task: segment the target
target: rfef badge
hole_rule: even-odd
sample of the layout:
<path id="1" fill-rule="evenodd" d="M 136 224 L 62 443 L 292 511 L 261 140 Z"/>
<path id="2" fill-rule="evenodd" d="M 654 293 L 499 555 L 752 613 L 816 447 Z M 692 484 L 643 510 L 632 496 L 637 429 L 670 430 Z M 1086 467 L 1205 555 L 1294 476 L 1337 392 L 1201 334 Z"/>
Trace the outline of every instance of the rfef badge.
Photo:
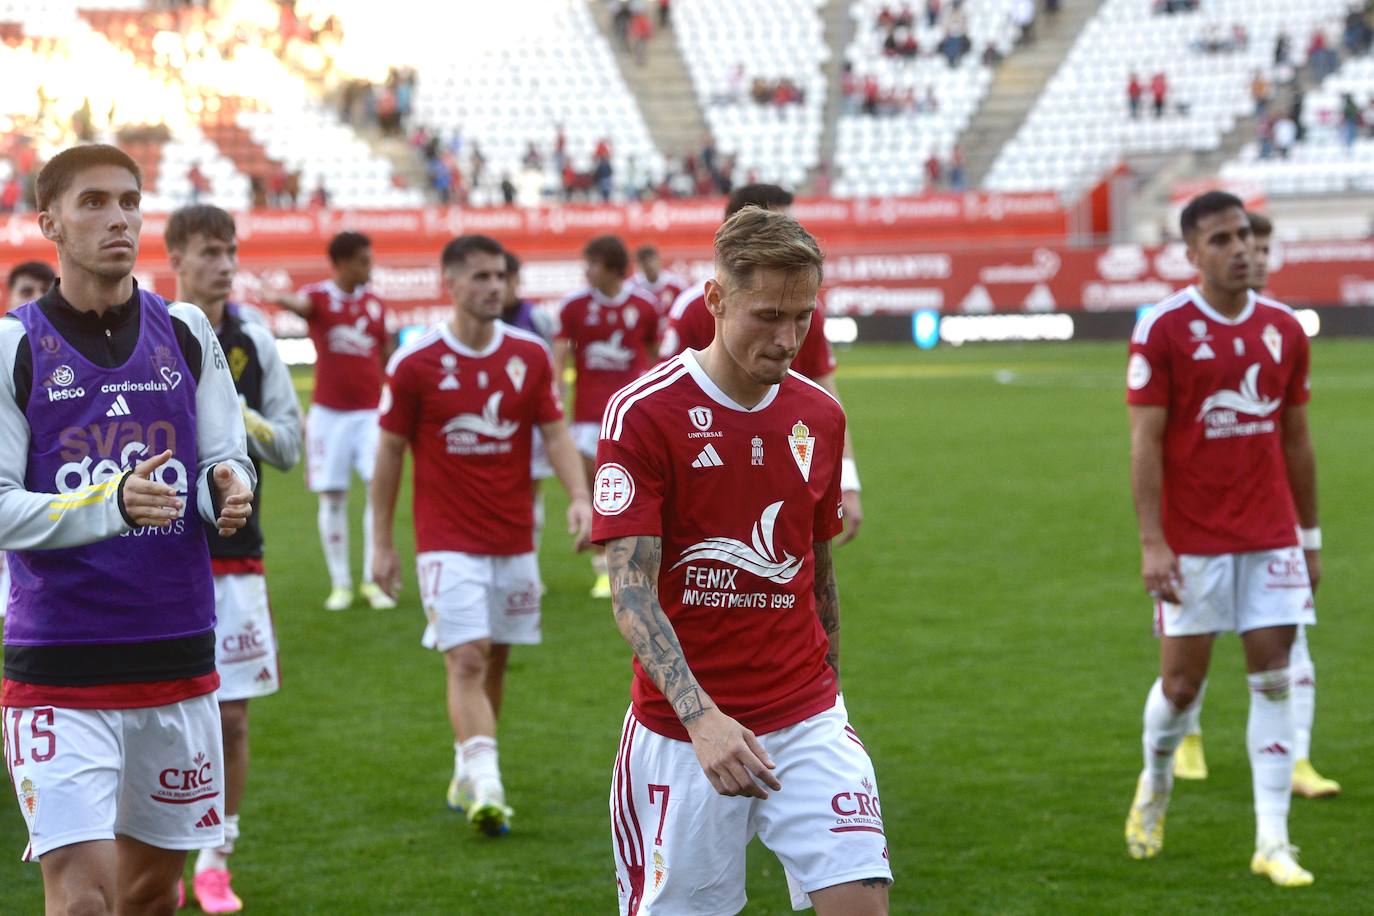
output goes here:
<path id="1" fill-rule="evenodd" d="M 805 481 L 809 482 L 809 475 L 814 454 L 815 438 L 811 435 L 808 427 L 799 419 L 794 425 L 788 440 L 791 453 Z"/>

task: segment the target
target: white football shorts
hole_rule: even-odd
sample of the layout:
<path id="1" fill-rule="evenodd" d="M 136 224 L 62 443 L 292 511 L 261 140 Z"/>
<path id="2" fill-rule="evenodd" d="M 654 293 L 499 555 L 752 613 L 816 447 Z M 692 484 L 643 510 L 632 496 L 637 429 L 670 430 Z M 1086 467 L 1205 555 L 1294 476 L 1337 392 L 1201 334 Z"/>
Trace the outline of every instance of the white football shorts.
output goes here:
<path id="1" fill-rule="evenodd" d="M 706 779 L 690 742 L 664 737 L 643 726 L 630 710 L 626 717 L 612 781 L 610 812 L 621 916 L 709 916 L 738 913 L 745 905 L 745 858 L 747 845 L 756 834 L 784 865 L 793 910 L 810 908 L 809 892 L 865 878 L 892 879 L 876 778 L 869 756 L 848 721 L 842 697 L 832 708 L 791 726 L 757 737 L 777 766 L 774 772 L 784 788 L 764 800 L 719 795 Z"/>
<path id="2" fill-rule="evenodd" d="M 421 644 L 442 652 L 462 644 L 488 638 L 499 644 L 538 644 L 541 640 L 540 617 L 541 584 L 537 556 L 534 552 L 504 556 L 478 555 L 459 552 L 437 551 L 417 554 L 417 568 L 423 609 L 428 620 Z"/>
<path id="3" fill-rule="evenodd" d="M 243 700 L 266 696 L 277 692 L 280 683 L 277 645 L 269 604 L 265 577 L 257 574 L 235 574 L 214 576 L 216 608 L 216 664 L 221 680 L 217 698 L 222 701 Z"/>
<path id="4" fill-rule="evenodd" d="M 1181 605 L 1155 600 L 1155 632 L 1157 636 L 1185 636 L 1224 632 L 1244 633 L 1255 629 L 1287 625 L 1310 625 L 1316 622 L 1313 598 L 1303 550 L 1295 547 L 1255 552 L 1217 555 L 1180 555 L 1178 559 L 1182 580 Z"/>
<path id="5" fill-rule="evenodd" d="M 3 709 L 5 749 L 12 782 L 31 838 L 23 860 L 29 861 L 63 846 L 124 835 L 162 849 L 189 850 L 223 844 L 223 754 L 219 707 L 214 693 L 159 707 L 109 710 L 44 707 Z"/>
<path id="6" fill-rule="evenodd" d="M 600 424 L 592 422 L 573 422 L 570 429 L 572 438 L 578 451 L 589 458 L 595 459 L 600 432 Z"/>
<path id="7" fill-rule="evenodd" d="M 542 433 L 536 427 L 533 431 L 531 458 L 531 478 L 536 481 L 553 477 L 555 473 L 548 456 Z"/>
<path id="8" fill-rule="evenodd" d="M 4 618 L 7 609 L 9 593 L 9 583 L 10 579 L 8 565 L 8 559 L 6 553 L 0 551 L 0 619 Z"/>
<path id="9" fill-rule="evenodd" d="M 376 410 L 341 411 L 313 404 L 309 409 L 306 423 L 307 477 L 311 492 L 327 492 L 348 491 L 353 470 L 366 482 L 372 478 L 379 436 L 378 415 Z"/>

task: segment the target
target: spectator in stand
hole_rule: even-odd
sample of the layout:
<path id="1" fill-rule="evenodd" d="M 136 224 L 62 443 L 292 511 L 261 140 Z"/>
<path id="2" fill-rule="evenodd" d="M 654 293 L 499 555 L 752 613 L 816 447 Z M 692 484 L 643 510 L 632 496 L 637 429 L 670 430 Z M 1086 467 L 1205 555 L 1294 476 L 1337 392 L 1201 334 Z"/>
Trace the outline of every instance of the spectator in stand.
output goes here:
<path id="1" fill-rule="evenodd" d="M 925 168 L 927 179 L 927 190 L 938 190 L 941 180 L 941 164 L 935 152 L 933 150 L 928 157 L 925 164 Z"/>
<path id="2" fill-rule="evenodd" d="M 517 191 L 516 187 L 512 181 L 509 173 L 505 173 L 502 177 L 500 188 L 504 205 L 509 207 L 514 205 L 516 199 Z"/>
<path id="3" fill-rule="evenodd" d="M 611 197 L 613 184 L 613 169 L 609 155 L 596 157 L 593 173 L 593 181 L 603 203 L 609 201 Z"/>
<path id="4" fill-rule="evenodd" d="M 629 27 L 631 48 L 636 64 L 640 67 L 646 66 L 647 60 L 648 43 L 652 37 L 653 27 L 652 21 L 646 12 L 641 11 L 633 14 Z"/>
<path id="5" fill-rule="evenodd" d="M 877 22 L 880 29 L 889 32 L 895 27 L 896 21 L 896 16 L 886 4 L 880 11 Z"/>
<path id="6" fill-rule="evenodd" d="M 1319 27 L 1312 34 L 1308 48 L 1308 63 L 1311 70 L 1313 80 L 1318 83 L 1326 79 L 1338 66 L 1337 54 L 1328 46 L 1325 30 Z"/>
<path id="7" fill-rule="evenodd" d="M 949 160 L 948 177 L 950 188 L 956 191 L 963 191 L 965 187 L 964 158 L 961 145 L 956 143 L 951 150 Z"/>
<path id="8" fill-rule="evenodd" d="M 1153 111 L 1156 118 L 1162 118 L 1165 111 L 1169 87 L 1167 78 L 1163 71 L 1158 71 L 1151 77 L 1150 88 L 1153 106 Z"/>
<path id="9" fill-rule="evenodd" d="M 1369 52 L 1374 35 L 1374 29 L 1371 29 L 1370 19 L 1374 12 L 1371 8 L 1371 3 L 1354 4 L 1346 16 L 1342 39 L 1343 45 L 1349 55 L 1359 56 Z"/>
<path id="10" fill-rule="evenodd" d="M 925 13 L 927 28 L 933 30 L 938 24 L 940 16 L 941 6 L 941 0 L 926 0 Z"/>
<path id="11" fill-rule="evenodd" d="M 1138 119 L 1144 91 L 1143 85 L 1137 73 L 1133 71 L 1129 76 L 1127 92 L 1130 115 L 1132 119 Z"/>
<path id="12" fill-rule="evenodd" d="M 198 162 L 193 163 L 187 174 L 187 179 L 190 186 L 190 202 L 195 205 L 211 192 L 211 185 L 208 178 L 204 174 Z"/>
<path id="13" fill-rule="evenodd" d="M 1258 119 L 1262 119 L 1267 111 L 1270 99 L 1270 86 L 1260 69 L 1254 69 L 1250 87 L 1250 92 L 1254 107 L 1254 116 Z"/>
<path id="14" fill-rule="evenodd" d="M 663 30 L 671 28 L 671 0 L 659 0 L 658 7 L 658 29 Z"/>
<path id="15" fill-rule="evenodd" d="M 633 15 L 629 7 L 628 0 L 620 0 L 612 16 L 613 29 L 623 49 L 627 51 L 630 49 L 630 24 Z"/>
<path id="16" fill-rule="evenodd" d="M 1019 31 L 1022 40 L 1027 43 L 1033 43 L 1035 38 L 1034 30 L 1035 10 L 1034 0 L 1014 0 L 1011 12 L 1011 18 L 1014 25 Z"/>
<path id="17" fill-rule="evenodd" d="M 856 114 L 862 106 L 862 84 L 854 72 L 852 62 L 846 61 L 843 65 L 841 79 L 841 92 L 844 114 Z"/>
<path id="18" fill-rule="evenodd" d="M 329 203 L 329 195 L 322 176 L 311 195 L 310 202 L 310 206 L 315 209 L 324 209 L 328 207 Z"/>
<path id="19" fill-rule="evenodd" d="M 904 4 L 896 17 L 895 22 L 897 27 L 910 30 L 914 27 L 915 19 L 915 15 L 909 4 Z"/>
<path id="20" fill-rule="evenodd" d="M 1281 30 L 1275 40 L 1273 62 L 1275 67 L 1286 67 L 1290 65 L 1291 45 L 1291 40 L 1288 34 L 1285 30 Z"/>
<path id="21" fill-rule="evenodd" d="M 1362 118 L 1360 110 L 1351 93 L 1342 93 L 1340 130 L 1343 144 L 1347 150 L 1352 148 L 1358 136 Z"/>
<path id="22" fill-rule="evenodd" d="M 1274 152 L 1274 133 L 1275 119 L 1272 114 L 1266 113 L 1259 117 L 1257 127 L 1257 138 L 1259 145 L 1259 159 L 1271 159 Z"/>
<path id="23" fill-rule="evenodd" d="M 863 88 L 863 96 L 862 109 L 864 114 L 872 116 L 877 114 L 880 97 L 880 89 L 877 79 L 872 73 L 864 77 Z"/>
<path id="24" fill-rule="evenodd" d="M 898 53 L 904 60 L 914 60 L 917 56 L 919 52 L 919 47 L 915 34 L 910 28 L 902 27 L 900 31 L 904 34 L 898 43 Z"/>
<path id="25" fill-rule="evenodd" d="M 1298 131 L 1296 122 L 1289 116 L 1285 115 L 1274 122 L 1273 129 L 1273 145 L 1280 158 L 1287 159 L 1297 138 Z"/>
<path id="26" fill-rule="evenodd" d="M 522 159 L 522 163 L 525 168 L 539 170 L 543 168 L 542 158 L 532 140 L 527 143 L 527 149 Z"/>
<path id="27" fill-rule="evenodd" d="M 22 198 L 23 184 L 17 172 L 12 172 L 5 181 L 3 187 L 0 191 L 0 212 L 7 213 L 15 212 L 19 207 Z"/>

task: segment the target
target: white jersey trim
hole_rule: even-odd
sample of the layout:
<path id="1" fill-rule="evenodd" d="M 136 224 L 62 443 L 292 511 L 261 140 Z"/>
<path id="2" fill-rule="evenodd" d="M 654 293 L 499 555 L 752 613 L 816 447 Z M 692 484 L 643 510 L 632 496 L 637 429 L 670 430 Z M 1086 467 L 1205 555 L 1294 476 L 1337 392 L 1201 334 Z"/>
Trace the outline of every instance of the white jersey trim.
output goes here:
<path id="1" fill-rule="evenodd" d="M 1176 292 L 1153 307 L 1140 318 L 1132 334 L 1132 343 L 1142 345 L 1148 342 L 1149 335 L 1155 323 L 1164 315 L 1188 304 L 1192 301 L 1189 287 Z"/>
<path id="2" fill-rule="evenodd" d="M 681 361 L 696 383 L 708 397 L 727 408 L 741 413 L 757 413 L 763 411 L 775 401 L 781 385 L 776 384 L 770 387 L 761 400 L 752 408 L 744 407 L 727 395 L 709 376 L 699 363 L 694 350 L 688 349 L 680 355 Z"/>
<path id="3" fill-rule="evenodd" d="M 1247 299 L 1245 307 L 1234 319 L 1228 319 L 1215 310 L 1206 300 L 1199 289 L 1194 285 L 1190 285 L 1186 290 L 1193 302 L 1206 317 L 1220 324 L 1228 326 L 1237 326 L 1242 324 L 1252 316 L 1255 309 L 1256 297 L 1254 292 L 1247 290 Z"/>
<path id="4" fill-rule="evenodd" d="M 1295 314 L 1293 308 L 1279 301 L 1260 294 L 1253 294 L 1253 298 L 1255 303 L 1278 309 L 1290 315 Z"/>
<path id="5" fill-rule="evenodd" d="M 671 372 L 682 368 L 680 361 L 676 356 L 668 359 L 616 392 L 611 398 L 603 412 L 600 437 L 608 438 L 611 429 L 625 399 L 632 396 L 641 389 Z"/>
<path id="6" fill-rule="evenodd" d="M 678 362 L 668 374 L 630 396 L 620 405 L 614 417 L 608 415 L 603 418 L 603 422 L 609 425 L 609 435 L 603 435 L 602 438 L 618 441 L 623 432 L 625 418 L 631 407 L 640 400 L 674 384 L 689 372 L 687 368 Z"/>
<path id="7" fill-rule="evenodd" d="M 690 304 L 698 298 L 704 298 L 706 281 L 703 280 L 685 289 L 674 302 L 669 311 L 669 319 L 679 320 Z"/>
<path id="8" fill-rule="evenodd" d="M 808 385 L 822 393 L 837 405 L 842 407 L 838 398 L 823 386 L 811 379 L 789 368 L 788 375 Z"/>
<path id="9" fill-rule="evenodd" d="M 440 328 L 436 326 L 422 333 L 418 338 L 396 350 L 389 359 L 386 368 L 386 375 L 392 376 L 403 360 L 441 339 Z"/>
<path id="10" fill-rule="evenodd" d="M 536 343 L 541 346 L 544 351 L 551 356 L 551 350 L 546 340 L 538 335 L 501 321 L 496 322 L 502 329 L 504 334 L 512 338 L 526 341 Z"/>
<path id="11" fill-rule="evenodd" d="M 493 333 L 492 338 L 485 347 L 480 350 L 476 350 L 463 343 L 454 333 L 447 322 L 439 325 L 438 330 L 446 345 L 460 355 L 468 358 L 477 359 L 484 358 L 493 354 L 500 348 L 505 336 L 505 324 L 497 320 L 493 325 Z"/>

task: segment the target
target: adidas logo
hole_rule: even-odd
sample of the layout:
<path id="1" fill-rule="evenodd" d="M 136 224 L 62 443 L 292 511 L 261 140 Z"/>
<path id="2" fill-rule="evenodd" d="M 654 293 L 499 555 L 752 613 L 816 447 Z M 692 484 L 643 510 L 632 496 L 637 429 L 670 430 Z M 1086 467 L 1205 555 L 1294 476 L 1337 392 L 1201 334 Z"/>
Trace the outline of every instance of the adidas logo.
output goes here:
<path id="1" fill-rule="evenodd" d="M 214 807 L 211 807 L 202 818 L 194 824 L 196 829 L 203 829 L 221 825 L 222 821 Z"/>
<path id="2" fill-rule="evenodd" d="M 723 462 L 719 455 L 712 444 L 707 444 L 696 457 L 691 466 L 695 468 L 719 467 L 723 466 Z"/>
<path id="3" fill-rule="evenodd" d="M 1215 359 L 1215 354 L 1211 347 L 1206 342 L 1202 342 L 1192 354 L 1193 361 Z"/>
<path id="4" fill-rule="evenodd" d="M 1261 748 L 1259 754 L 1274 754 L 1284 756 L 1288 755 L 1288 749 L 1280 742 L 1276 742 L 1268 746 Z"/>
<path id="5" fill-rule="evenodd" d="M 111 417 L 127 416 L 132 413 L 123 395 L 119 394 L 104 415 Z"/>
<path id="6" fill-rule="evenodd" d="M 272 677 L 271 673 L 268 668 L 263 667 L 255 677 L 255 681 L 262 682 L 270 681 Z"/>

